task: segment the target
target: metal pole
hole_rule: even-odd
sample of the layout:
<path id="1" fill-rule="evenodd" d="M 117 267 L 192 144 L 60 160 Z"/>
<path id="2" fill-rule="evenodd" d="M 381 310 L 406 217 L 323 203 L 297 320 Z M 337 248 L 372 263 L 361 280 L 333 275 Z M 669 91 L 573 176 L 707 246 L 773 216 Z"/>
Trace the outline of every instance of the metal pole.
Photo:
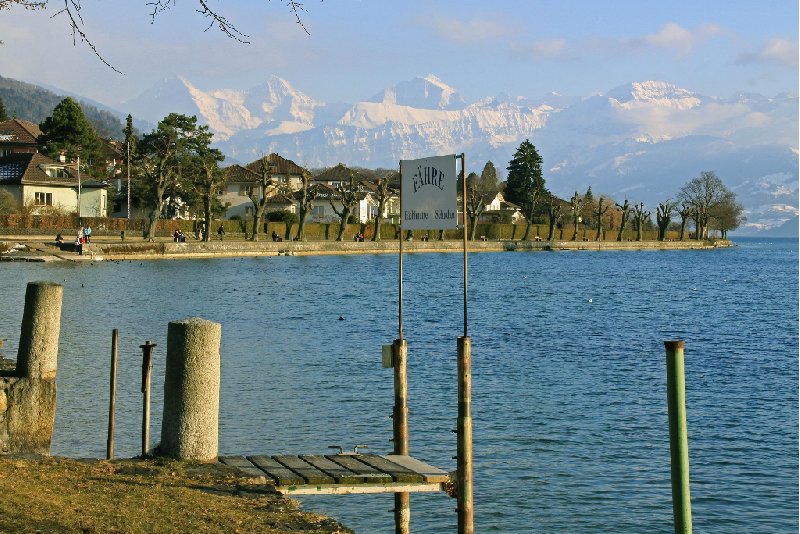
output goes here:
<path id="1" fill-rule="evenodd" d="M 459 534 L 473 534 L 474 530 L 473 503 L 473 485 L 472 460 L 473 456 L 472 437 L 471 396 L 471 340 L 468 336 L 468 264 L 466 196 L 467 189 L 466 185 L 465 154 L 460 155 L 462 162 L 462 202 L 463 224 L 463 252 L 464 290 L 463 295 L 464 317 L 464 336 L 458 339 L 458 407 L 457 430 L 457 468 L 458 530 Z"/>
<path id="2" fill-rule="evenodd" d="M 684 360 L 684 341 L 665 341 L 667 372 L 667 391 L 669 426 L 674 530 L 675 534 L 690 534 L 692 530 L 690 488 L 688 444 L 688 436 L 686 418 Z"/>
<path id="3" fill-rule="evenodd" d="M 80 165 L 80 156 L 77 156 L 77 168 L 78 190 L 78 205 L 79 219 L 82 219 L 82 213 L 81 192 L 81 188 Z"/>
<path id="4" fill-rule="evenodd" d="M 457 431 L 457 492 L 458 534 L 473 534 L 474 530 L 473 521 L 473 484 L 472 461 L 472 429 L 471 406 L 471 342 L 470 337 L 458 337 L 458 408 Z"/>
<path id="5" fill-rule="evenodd" d="M 126 219 L 130 219 L 131 197 L 131 189 L 130 166 L 130 136 L 127 139 L 127 215 Z"/>
<path id="6" fill-rule="evenodd" d="M 404 340 L 403 329 L 403 231 L 402 220 L 403 216 L 402 207 L 402 165 L 400 165 L 400 191 L 401 191 L 399 203 L 400 220 L 399 221 L 399 267 L 398 282 L 399 286 L 398 309 L 398 322 L 399 334 L 398 336 L 400 340 Z"/>
<path id="7" fill-rule="evenodd" d="M 468 312 L 467 299 L 468 277 L 468 255 L 467 242 L 466 195 L 467 189 L 466 184 L 465 161 L 465 155 L 463 152 L 460 156 L 462 165 L 462 202 L 463 224 L 463 301 L 464 323 L 464 337 L 468 337 Z"/>
<path id="8" fill-rule="evenodd" d="M 113 459 L 114 453 L 114 436 L 115 414 L 116 384 L 117 367 L 118 339 L 119 329 L 113 329 L 112 334 L 111 366 L 110 371 L 110 386 L 109 409 L 107 445 L 107 453 L 106 458 L 109 460 Z"/>
<path id="9" fill-rule="evenodd" d="M 153 348 L 157 345 L 148 340 L 141 347 L 143 355 L 142 374 L 143 381 L 142 386 L 142 393 L 144 393 L 143 404 L 142 441 L 142 456 L 146 456 L 149 451 L 149 437 L 150 415 L 150 387 L 152 364 L 152 358 Z"/>
<path id="10" fill-rule="evenodd" d="M 393 453 L 397 455 L 409 455 L 408 406 L 407 399 L 408 395 L 407 378 L 407 346 L 404 339 L 396 339 L 393 344 L 392 349 L 394 376 L 394 390 L 395 400 L 393 412 L 393 436 L 394 446 Z M 410 534 L 410 494 L 407 492 L 395 493 L 394 498 L 395 502 L 394 513 L 396 534 Z"/>

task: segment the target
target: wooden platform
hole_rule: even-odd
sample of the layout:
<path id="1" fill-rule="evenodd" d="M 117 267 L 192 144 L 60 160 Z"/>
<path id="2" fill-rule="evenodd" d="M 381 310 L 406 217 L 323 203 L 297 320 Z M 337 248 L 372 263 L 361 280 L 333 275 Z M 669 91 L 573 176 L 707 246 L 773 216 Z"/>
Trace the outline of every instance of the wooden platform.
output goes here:
<path id="1" fill-rule="evenodd" d="M 274 484 L 278 492 L 285 494 L 347 494 L 444 491 L 444 484 L 451 482 L 446 472 L 409 456 L 344 453 L 331 455 L 282 455 L 228 456 L 219 458 L 220 462 L 238 469 L 247 476 L 264 478 L 264 482 Z"/>

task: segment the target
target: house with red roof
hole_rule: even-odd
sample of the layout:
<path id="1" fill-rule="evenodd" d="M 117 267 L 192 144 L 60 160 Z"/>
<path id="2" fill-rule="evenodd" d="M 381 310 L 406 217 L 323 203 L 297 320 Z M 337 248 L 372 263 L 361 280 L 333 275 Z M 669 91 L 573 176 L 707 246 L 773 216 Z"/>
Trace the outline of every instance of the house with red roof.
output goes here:
<path id="1" fill-rule="evenodd" d="M 37 124 L 17 118 L 0 122 L 0 156 L 16 153 L 33 153 L 38 152 L 38 138 L 42 132 Z"/>

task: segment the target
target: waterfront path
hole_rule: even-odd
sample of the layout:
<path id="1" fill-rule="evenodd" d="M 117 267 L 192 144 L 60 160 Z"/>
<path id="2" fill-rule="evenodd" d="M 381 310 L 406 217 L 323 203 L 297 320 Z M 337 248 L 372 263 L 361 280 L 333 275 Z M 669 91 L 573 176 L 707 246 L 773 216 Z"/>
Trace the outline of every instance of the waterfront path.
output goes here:
<path id="1" fill-rule="evenodd" d="M 96 238 L 89 244 L 84 245 L 84 255 L 78 255 L 71 244 L 65 244 L 60 248 L 53 245 L 48 238 L 31 236 L 0 236 L 0 243 L 5 243 L 7 248 L 23 245 L 18 250 L 0 255 L 0 260 L 37 261 L 78 261 L 164 259 L 309 255 L 329 255 L 399 253 L 399 244 L 397 240 L 386 240 L 377 242 L 327 241 L 284 242 L 232 240 L 214 240 L 207 242 L 192 240 L 180 244 L 164 237 L 151 243 L 140 239 L 122 241 L 118 238 Z M 705 241 L 532 241 L 510 240 L 480 241 L 469 241 L 468 246 L 470 252 L 607 250 L 659 250 L 710 249 L 733 246 L 732 242 L 727 240 Z M 431 253 L 462 252 L 463 242 L 459 240 L 405 241 L 403 245 L 404 252 L 410 253 L 433 252 Z"/>

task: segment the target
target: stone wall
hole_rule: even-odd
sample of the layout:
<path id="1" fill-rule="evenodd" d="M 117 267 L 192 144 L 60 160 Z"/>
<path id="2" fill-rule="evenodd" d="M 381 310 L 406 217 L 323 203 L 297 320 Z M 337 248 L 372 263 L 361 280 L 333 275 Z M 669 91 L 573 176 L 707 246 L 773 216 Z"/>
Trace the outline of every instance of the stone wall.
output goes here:
<path id="1" fill-rule="evenodd" d="M 399 245 L 396 239 L 376 242 L 330 241 L 285 242 L 220 241 L 176 243 L 172 242 L 140 243 L 92 243 L 85 246 L 84 253 L 104 259 L 138 259 L 265 256 L 292 255 L 359 254 L 398 253 Z M 613 241 L 504 241 L 469 241 L 468 246 L 469 252 L 528 251 L 561 250 L 650 250 L 702 249 L 733 245 L 730 241 L 625 241 L 621 242 Z M 462 252 L 464 243 L 460 240 L 430 241 L 416 240 L 403 243 L 404 253 L 433 252 Z"/>

